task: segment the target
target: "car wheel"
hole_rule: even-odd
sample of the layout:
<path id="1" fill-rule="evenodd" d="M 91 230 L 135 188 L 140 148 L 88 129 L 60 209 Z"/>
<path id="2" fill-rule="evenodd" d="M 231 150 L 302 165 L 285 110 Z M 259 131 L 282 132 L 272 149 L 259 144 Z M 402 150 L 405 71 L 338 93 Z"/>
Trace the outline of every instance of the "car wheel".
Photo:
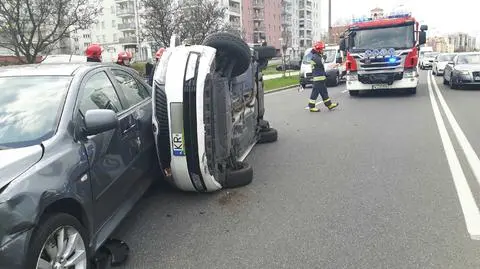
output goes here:
<path id="1" fill-rule="evenodd" d="M 359 91 L 357 90 L 349 90 L 349 95 L 352 96 L 358 96 L 359 95 Z"/>
<path id="2" fill-rule="evenodd" d="M 276 129 L 272 128 L 268 127 L 270 128 L 262 129 L 260 130 L 259 134 L 259 138 L 258 143 L 261 144 L 274 142 L 278 140 L 278 132 Z"/>
<path id="3" fill-rule="evenodd" d="M 258 124 L 261 129 L 266 129 L 270 128 L 269 122 L 265 120 L 261 119 L 260 119 Z"/>
<path id="4" fill-rule="evenodd" d="M 458 85 L 455 83 L 454 82 L 454 77 L 450 77 L 449 84 L 450 88 L 453 89 L 458 89 Z"/>
<path id="5" fill-rule="evenodd" d="M 202 44 L 203 45 L 212 47 L 217 50 L 217 61 L 224 64 L 217 64 L 216 67 L 221 69 L 222 68 L 228 68 L 229 65 L 233 63 L 233 68 L 231 72 L 231 77 L 235 77 L 240 75 L 244 73 L 249 68 L 251 60 L 252 55 L 250 49 L 246 43 L 239 37 L 235 35 L 225 32 L 217 32 L 219 33 L 214 33 L 206 37 Z"/>
<path id="6" fill-rule="evenodd" d="M 37 227 L 31 239 L 29 246 L 27 260 L 27 268 L 33 268 L 37 269 L 46 268 L 64 268 L 87 269 L 91 268 L 91 262 L 89 258 L 89 240 L 87 231 L 77 219 L 70 215 L 62 213 L 58 213 L 44 218 Z M 57 252 L 60 247 L 60 253 Z"/>
<path id="7" fill-rule="evenodd" d="M 260 59 L 268 59 L 276 57 L 276 51 L 275 47 L 270 46 L 267 46 L 263 47 L 255 47 L 254 50 L 257 51 L 259 60 Z"/>
<path id="8" fill-rule="evenodd" d="M 226 178 L 224 186 L 226 188 L 235 188 L 248 185 L 249 184 L 253 181 L 253 169 L 249 163 L 245 162 L 236 162 L 235 167 L 227 169 Z"/>

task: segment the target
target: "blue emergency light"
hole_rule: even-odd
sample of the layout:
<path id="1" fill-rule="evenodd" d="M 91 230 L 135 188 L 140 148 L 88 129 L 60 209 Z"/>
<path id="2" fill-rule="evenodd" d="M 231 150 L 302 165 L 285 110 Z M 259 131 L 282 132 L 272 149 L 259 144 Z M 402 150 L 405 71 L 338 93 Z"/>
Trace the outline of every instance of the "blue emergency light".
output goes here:
<path id="1" fill-rule="evenodd" d="M 390 57 L 388 60 L 389 63 L 395 63 L 397 59 L 395 58 L 397 57 Z"/>

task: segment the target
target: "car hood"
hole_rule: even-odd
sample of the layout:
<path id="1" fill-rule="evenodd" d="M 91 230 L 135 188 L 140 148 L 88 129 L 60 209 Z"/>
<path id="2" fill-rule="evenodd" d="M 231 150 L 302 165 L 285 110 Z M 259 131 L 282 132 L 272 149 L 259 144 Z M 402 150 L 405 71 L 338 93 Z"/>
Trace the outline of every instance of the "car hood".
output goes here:
<path id="1" fill-rule="evenodd" d="M 442 69 L 446 68 L 444 67 L 449 63 L 446 61 L 441 61 L 436 63 L 437 67 L 441 68 Z"/>
<path id="2" fill-rule="evenodd" d="M 35 164 L 42 158 L 43 154 L 43 146 L 37 145 L 23 148 L 7 149 L 0 150 L 0 189 L 2 188 L 31 167 Z"/>
<path id="3" fill-rule="evenodd" d="M 459 64 L 461 65 L 456 65 L 455 68 L 457 70 L 474 71 L 480 71 L 480 64 Z"/>

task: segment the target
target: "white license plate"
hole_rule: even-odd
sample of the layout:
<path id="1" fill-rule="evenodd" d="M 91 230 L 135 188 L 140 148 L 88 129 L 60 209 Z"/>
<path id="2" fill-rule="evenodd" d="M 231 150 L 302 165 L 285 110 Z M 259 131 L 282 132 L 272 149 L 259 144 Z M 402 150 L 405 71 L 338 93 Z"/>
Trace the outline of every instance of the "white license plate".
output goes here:
<path id="1" fill-rule="evenodd" d="M 475 79 L 475 81 L 480 81 L 480 76 L 476 76 Z"/>
<path id="2" fill-rule="evenodd" d="M 172 136 L 172 143 L 173 149 L 172 149 L 174 157 L 175 156 L 185 156 L 184 145 L 183 135 L 180 133 L 173 133 Z"/>
<path id="3" fill-rule="evenodd" d="M 374 84 L 376 85 L 372 85 L 372 89 L 388 89 L 389 87 L 389 85 L 387 84 Z"/>

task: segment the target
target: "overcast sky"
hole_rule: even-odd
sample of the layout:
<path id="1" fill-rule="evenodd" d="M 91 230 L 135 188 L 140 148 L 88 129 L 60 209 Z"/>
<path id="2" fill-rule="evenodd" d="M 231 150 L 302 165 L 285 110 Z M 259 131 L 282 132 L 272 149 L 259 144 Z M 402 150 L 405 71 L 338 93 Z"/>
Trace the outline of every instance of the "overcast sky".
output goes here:
<path id="1" fill-rule="evenodd" d="M 367 15 L 371 9 L 378 7 L 382 8 L 387 12 L 398 6 L 403 4 L 405 9 L 410 10 L 415 18 L 421 22 L 429 26 L 429 33 L 432 35 L 440 33 L 445 33 L 461 31 L 476 36 L 480 36 L 479 10 L 474 7 L 479 5 L 477 0 L 456 0 L 453 2 L 444 2 L 444 4 L 439 1 L 429 0 L 336 0 L 332 0 L 332 23 L 341 18 L 351 18 L 352 14 L 356 16 Z M 324 14 L 327 14 L 328 1 L 324 0 Z M 325 25 L 328 25 L 328 20 L 325 15 Z"/>

